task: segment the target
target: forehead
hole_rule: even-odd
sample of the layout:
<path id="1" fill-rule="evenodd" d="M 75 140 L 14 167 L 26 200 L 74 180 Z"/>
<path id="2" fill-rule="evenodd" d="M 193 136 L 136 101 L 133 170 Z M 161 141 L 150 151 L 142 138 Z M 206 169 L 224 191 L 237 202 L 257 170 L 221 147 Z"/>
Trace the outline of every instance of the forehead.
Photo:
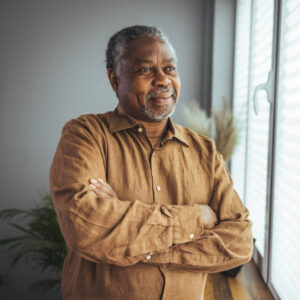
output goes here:
<path id="1" fill-rule="evenodd" d="M 173 49 L 165 42 L 157 37 L 149 36 L 142 36 L 131 41 L 128 46 L 125 56 L 127 60 L 128 59 L 134 61 L 139 61 L 147 59 L 153 59 L 158 57 L 164 60 L 168 60 L 173 59 L 175 62 L 175 54 Z"/>

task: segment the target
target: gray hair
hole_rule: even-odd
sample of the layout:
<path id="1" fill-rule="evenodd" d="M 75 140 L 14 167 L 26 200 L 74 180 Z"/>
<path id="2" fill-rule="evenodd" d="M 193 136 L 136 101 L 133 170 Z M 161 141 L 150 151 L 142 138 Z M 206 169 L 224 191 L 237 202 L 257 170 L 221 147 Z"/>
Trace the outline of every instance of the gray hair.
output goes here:
<path id="1" fill-rule="evenodd" d="M 174 48 L 169 41 L 166 35 L 162 31 L 162 30 L 152 26 L 134 25 L 136 26 L 127 27 L 122 29 L 113 35 L 109 40 L 108 45 L 106 51 L 106 69 L 112 69 L 118 73 L 120 66 L 120 60 L 125 54 L 130 41 L 136 38 L 143 36 L 151 36 L 156 37 L 160 39 L 168 45 L 173 52 L 175 57 L 176 54 Z"/>

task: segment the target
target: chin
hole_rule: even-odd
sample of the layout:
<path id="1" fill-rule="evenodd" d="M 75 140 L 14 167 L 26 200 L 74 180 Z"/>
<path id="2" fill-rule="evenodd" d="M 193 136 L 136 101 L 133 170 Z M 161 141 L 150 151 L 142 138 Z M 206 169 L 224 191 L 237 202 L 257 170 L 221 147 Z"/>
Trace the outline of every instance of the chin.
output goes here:
<path id="1" fill-rule="evenodd" d="M 175 110 L 175 105 L 172 105 L 174 106 L 170 109 L 160 112 L 154 111 L 156 110 L 151 109 L 148 107 L 144 107 L 144 112 L 147 117 L 149 120 L 154 121 L 160 121 L 168 118 L 172 116 Z"/>

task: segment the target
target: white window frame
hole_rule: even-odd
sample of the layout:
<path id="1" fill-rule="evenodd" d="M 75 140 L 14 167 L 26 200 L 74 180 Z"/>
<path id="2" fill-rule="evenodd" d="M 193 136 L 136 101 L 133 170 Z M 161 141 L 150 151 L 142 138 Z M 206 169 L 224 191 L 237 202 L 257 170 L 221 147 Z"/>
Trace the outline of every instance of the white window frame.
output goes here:
<path id="1" fill-rule="evenodd" d="M 270 280 L 270 276 L 272 240 L 272 229 L 273 217 L 272 213 L 273 209 L 274 175 L 274 168 L 276 137 L 275 135 L 276 131 L 276 125 L 277 119 L 276 114 L 278 91 L 278 87 L 277 83 L 279 79 L 278 68 L 280 41 L 280 26 L 281 20 L 282 0 L 274 0 L 274 14 L 273 37 L 272 66 L 272 71 L 270 74 L 268 82 L 260 84 L 260 89 L 266 90 L 269 95 L 270 101 L 269 137 L 268 167 L 267 172 L 268 175 L 267 180 L 266 203 L 265 239 L 264 250 L 264 256 L 263 258 L 255 248 L 253 257 L 261 272 L 262 277 L 270 289 L 275 299 L 280 300 L 280 298 Z M 253 17 L 254 1 L 251 1 L 251 19 L 250 30 L 253 31 Z M 248 125 L 246 124 L 247 129 L 246 138 L 246 146 L 245 169 L 247 166 L 247 153 Z M 250 36 L 250 49 L 251 49 L 253 34 L 251 31 Z M 250 98 L 250 89 L 248 89 L 248 102 L 254 100 Z M 251 68 L 251 50 L 250 53 L 250 59 L 249 68 Z M 245 178 L 246 183 L 247 178 Z"/>

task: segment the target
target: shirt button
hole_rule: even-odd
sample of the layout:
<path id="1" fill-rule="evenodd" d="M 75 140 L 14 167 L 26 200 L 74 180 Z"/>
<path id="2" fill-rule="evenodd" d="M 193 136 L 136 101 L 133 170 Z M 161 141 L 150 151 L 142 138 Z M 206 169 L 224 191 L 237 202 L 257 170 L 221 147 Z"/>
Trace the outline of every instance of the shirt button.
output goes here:
<path id="1" fill-rule="evenodd" d="M 194 238 L 194 234 L 192 232 L 189 236 L 190 239 L 193 239 Z"/>
<path id="2" fill-rule="evenodd" d="M 146 258 L 148 260 L 152 259 L 151 258 L 151 255 L 147 255 Z"/>
<path id="3" fill-rule="evenodd" d="M 157 191 L 160 191 L 162 189 L 160 188 L 162 187 L 158 186 L 156 187 Z"/>
<path id="4" fill-rule="evenodd" d="M 140 127 L 138 129 L 139 134 L 140 133 L 144 130 Z"/>

